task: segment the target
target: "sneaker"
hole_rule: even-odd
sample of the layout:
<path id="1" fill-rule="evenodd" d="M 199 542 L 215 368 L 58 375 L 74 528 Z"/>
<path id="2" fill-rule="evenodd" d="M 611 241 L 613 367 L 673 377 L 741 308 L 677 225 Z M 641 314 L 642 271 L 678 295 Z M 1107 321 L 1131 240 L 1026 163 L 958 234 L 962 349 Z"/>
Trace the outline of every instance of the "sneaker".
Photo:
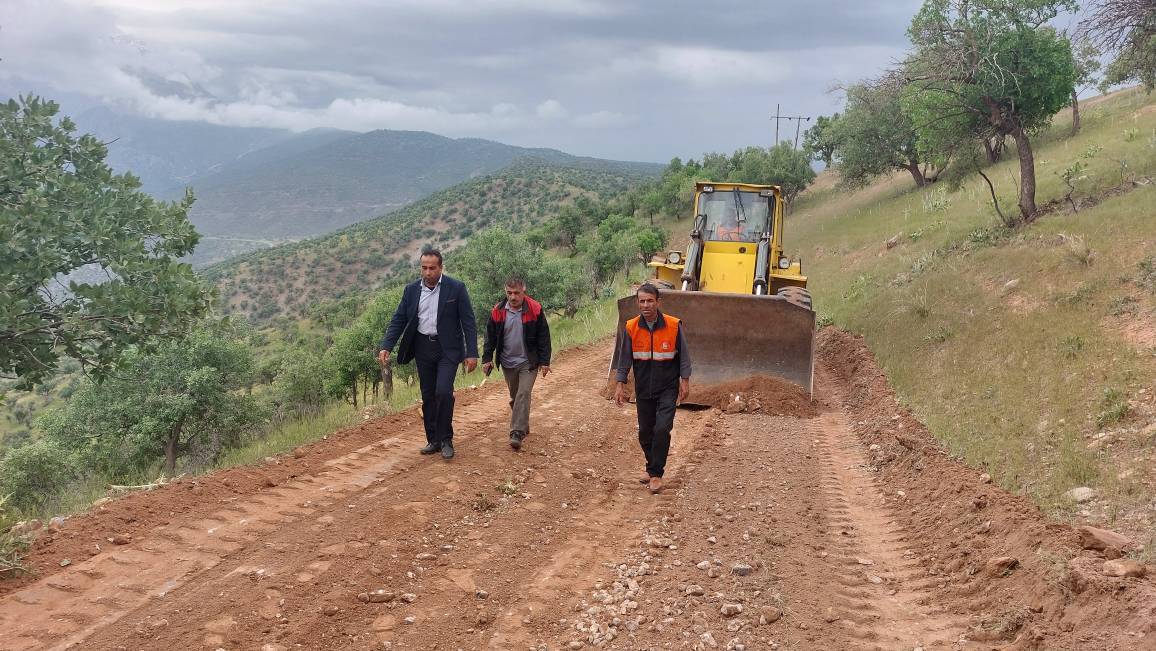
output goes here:
<path id="1" fill-rule="evenodd" d="M 522 444 L 524 436 L 520 431 L 514 431 L 510 433 L 509 445 L 515 450 L 519 450 Z"/>
<path id="2" fill-rule="evenodd" d="M 455 451 L 453 445 L 451 441 L 445 441 L 441 446 L 442 457 L 447 460 L 451 459 L 455 456 Z"/>
<path id="3" fill-rule="evenodd" d="M 427 455 L 436 453 L 441 449 L 441 445 L 438 443 L 430 442 L 425 446 L 419 449 L 419 453 L 423 455 Z"/>

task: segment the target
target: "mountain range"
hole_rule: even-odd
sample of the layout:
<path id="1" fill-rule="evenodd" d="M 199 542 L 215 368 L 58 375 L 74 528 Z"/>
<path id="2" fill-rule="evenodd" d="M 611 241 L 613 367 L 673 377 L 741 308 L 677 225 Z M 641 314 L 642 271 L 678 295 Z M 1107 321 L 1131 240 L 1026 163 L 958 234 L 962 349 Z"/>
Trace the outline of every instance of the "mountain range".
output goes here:
<path id="1" fill-rule="evenodd" d="M 189 217 L 203 238 L 190 261 L 201 266 L 257 249 L 327 233 L 389 213 L 440 190 L 492 174 L 520 162 L 588 170 L 635 180 L 658 175 L 664 166 L 658 164 L 614 161 L 575 156 L 553 149 L 519 147 L 477 138 L 450 138 L 426 132 L 379 130 L 363 133 L 326 129 L 298 133 L 277 129 L 233 127 L 191 122 L 174 122 L 125 115 L 102 106 L 83 111 L 75 119 L 81 131 L 90 132 L 108 143 L 110 164 L 118 171 L 130 171 L 141 179 L 144 190 L 167 201 L 181 197 L 188 186 L 197 198 Z"/>

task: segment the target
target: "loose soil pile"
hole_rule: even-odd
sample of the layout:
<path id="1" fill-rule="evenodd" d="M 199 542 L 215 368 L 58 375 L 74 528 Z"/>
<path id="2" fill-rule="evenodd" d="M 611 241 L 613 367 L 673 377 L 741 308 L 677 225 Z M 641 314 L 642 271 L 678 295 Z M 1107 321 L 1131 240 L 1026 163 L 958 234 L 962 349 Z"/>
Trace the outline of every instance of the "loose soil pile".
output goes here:
<path id="1" fill-rule="evenodd" d="M 727 413 L 759 413 L 770 416 L 786 416 L 798 418 L 813 418 L 819 414 L 818 406 L 813 403 L 806 389 L 782 379 L 768 376 L 755 376 L 702 388 L 692 387 L 688 402 L 712 406 L 720 409 Z"/>
<path id="2" fill-rule="evenodd" d="M 818 415 L 821 404 L 817 401 L 813 401 L 804 388 L 782 379 L 768 376 L 754 376 L 705 387 L 697 386 L 692 376 L 690 394 L 684 404 L 717 408 L 727 413 L 758 413 L 770 416 L 786 416 L 800 418 L 812 418 Z M 602 397 L 612 401 L 617 383 L 612 379 L 598 393 Z M 633 374 L 626 383 L 626 394 L 628 399 L 633 400 Z"/>

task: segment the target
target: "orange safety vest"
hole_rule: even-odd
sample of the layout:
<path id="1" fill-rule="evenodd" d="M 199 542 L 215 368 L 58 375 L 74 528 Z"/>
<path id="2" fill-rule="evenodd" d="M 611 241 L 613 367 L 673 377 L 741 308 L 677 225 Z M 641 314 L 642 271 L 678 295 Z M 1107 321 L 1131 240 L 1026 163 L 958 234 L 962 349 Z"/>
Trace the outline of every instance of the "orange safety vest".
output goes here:
<path id="1" fill-rule="evenodd" d="M 625 326 L 627 332 L 631 338 L 633 359 L 637 361 L 673 361 L 677 353 L 677 339 L 680 320 L 665 313 L 661 315 L 665 322 L 663 326 L 656 329 L 652 332 L 643 325 L 641 315 L 630 319 Z"/>

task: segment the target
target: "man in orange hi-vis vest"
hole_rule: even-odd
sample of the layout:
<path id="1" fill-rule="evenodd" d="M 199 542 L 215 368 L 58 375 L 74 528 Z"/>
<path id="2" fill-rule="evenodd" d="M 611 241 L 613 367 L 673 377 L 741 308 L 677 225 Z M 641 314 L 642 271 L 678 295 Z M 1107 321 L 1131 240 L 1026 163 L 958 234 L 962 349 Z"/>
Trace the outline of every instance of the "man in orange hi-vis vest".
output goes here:
<path id="1" fill-rule="evenodd" d="M 640 444 L 646 459 L 646 474 L 639 482 L 647 484 L 652 493 L 661 492 L 676 405 L 687 397 L 690 387 L 691 364 L 689 352 L 679 319 L 660 310 L 660 290 L 648 282 L 637 289 L 640 316 L 627 321 L 621 337 L 615 399 L 618 406 L 622 406 L 626 398 L 626 383 L 629 371 L 633 368 Z"/>

